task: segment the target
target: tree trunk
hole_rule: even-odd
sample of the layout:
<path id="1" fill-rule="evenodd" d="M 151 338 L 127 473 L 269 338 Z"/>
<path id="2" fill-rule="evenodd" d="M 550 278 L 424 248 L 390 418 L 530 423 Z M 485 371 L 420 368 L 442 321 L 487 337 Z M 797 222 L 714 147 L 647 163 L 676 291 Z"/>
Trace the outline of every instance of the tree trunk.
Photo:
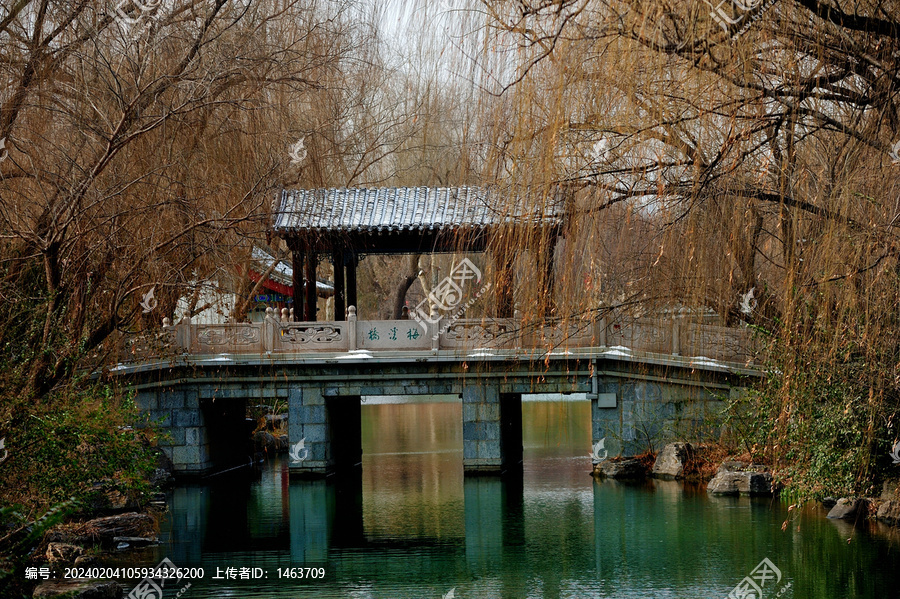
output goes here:
<path id="1" fill-rule="evenodd" d="M 419 254 L 415 254 L 408 257 L 406 273 L 396 287 L 393 300 L 392 319 L 400 319 L 402 315 L 402 310 L 405 304 L 407 292 L 416 281 L 420 273 L 419 264 Z"/>

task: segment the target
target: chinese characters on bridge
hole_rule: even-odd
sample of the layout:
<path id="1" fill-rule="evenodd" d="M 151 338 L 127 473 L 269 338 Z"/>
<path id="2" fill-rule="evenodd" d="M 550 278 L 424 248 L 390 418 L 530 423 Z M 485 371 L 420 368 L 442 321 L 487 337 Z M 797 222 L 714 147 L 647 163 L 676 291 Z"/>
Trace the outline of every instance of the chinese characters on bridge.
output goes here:
<path id="1" fill-rule="evenodd" d="M 381 328 L 374 326 L 367 331 L 366 336 L 370 341 L 375 341 L 382 340 L 382 334 L 387 341 L 415 340 L 422 336 L 421 330 L 414 326 L 399 328 L 395 326 Z"/>

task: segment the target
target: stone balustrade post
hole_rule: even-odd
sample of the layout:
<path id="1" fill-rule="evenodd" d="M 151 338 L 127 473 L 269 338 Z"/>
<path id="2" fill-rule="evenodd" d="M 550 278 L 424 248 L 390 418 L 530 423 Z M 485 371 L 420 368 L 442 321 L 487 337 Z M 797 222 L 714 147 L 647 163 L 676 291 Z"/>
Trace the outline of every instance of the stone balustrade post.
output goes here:
<path id="1" fill-rule="evenodd" d="M 677 315 L 673 318 L 672 327 L 672 354 L 677 356 L 680 355 L 680 326 Z"/>
<path id="2" fill-rule="evenodd" d="M 177 329 L 175 329 L 176 335 L 174 342 L 174 347 L 170 346 L 169 342 L 171 338 L 168 335 L 169 331 L 173 328 L 171 320 L 167 317 L 163 317 L 162 322 L 163 334 L 162 338 L 166 349 L 176 350 L 179 349 L 179 345 L 177 335 Z"/>
<path id="3" fill-rule="evenodd" d="M 262 327 L 262 336 L 263 350 L 269 352 L 275 351 L 276 340 L 278 331 L 280 328 L 280 323 L 278 322 L 277 313 L 272 307 L 267 307 L 266 313 Z"/>
<path id="4" fill-rule="evenodd" d="M 607 347 L 608 345 L 607 336 L 608 322 L 605 316 L 599 320 L 598 327 L 598 336 L 597 334 L 598 342 L 600 347 Z"/>
<path id="5" fill-rule="evenodd" d="M 440 338 L 441 326 L 440 328 L 441 320 L 440 313 L 436 307 L 432 306 L 428 323 L 427 332 L 431 337 L 432 341 L 431 345 L 432 351 L 437 352 L 440 348 Z"/>
<path id="6" fill-rule="evenodd" d="M 356 306 L 348 306 L 347 325 L 347 348 L 349 352 L 357 349 L 357 313 Z"/>
<path id="7" fill-rule="evenodd" d="M 186 353 L 191 353 L 193 349 L 193 330 L 191 317 L 186 315 L 178 322 L 176 333 L 176 341 L 179 347 Z"/>
<path id="8" fill-rule="evenodd" d="M 287 307 L 281 309 L 281 322 L 289 322 L 291 321 L 290 317 L 290 313 Z"/>

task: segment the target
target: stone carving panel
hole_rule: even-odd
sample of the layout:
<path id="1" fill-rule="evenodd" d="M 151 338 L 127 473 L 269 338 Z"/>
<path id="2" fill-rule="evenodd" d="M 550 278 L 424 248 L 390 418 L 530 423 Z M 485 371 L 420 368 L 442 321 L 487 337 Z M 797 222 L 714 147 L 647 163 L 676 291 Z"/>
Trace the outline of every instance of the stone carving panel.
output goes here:
<path id="1" fill-rule="evenodd" d="M 442 345 L 453 347 L 474 347 L 480 345 L 501 345 L 510 342 L 514 337 L 509 326 L 505 323 L 499 322 L 458 322 L 450 325 L 442 337 Z"/>
<path id="2" fill-rule="evenodd" d="M 695 356 L 703 356 L 720 360 L 731 360 L 742 361 L 749 356 L 748 348 L 743 346 L 747 341 L 746 335 L 740 330 L 707 325 L 694 325 L 688 332 L 688 345 L 686 349 L 686 355 Z"/>
<path id="3" fill-rule="evenodd" d="M 626 323 L 620 320 L 609 322 L 607 329 L 607 346 L 613 347 L 620 346 L 632 348 L 634 339 L 634 333 L 632 323 Z"/>
<path id="4" fill-rule="evenodd" d="M 671 349 L 671 341 L 672 323 L 669 321 L 643 320 L 636 321 L 633 325 L 633 345 L 632 349 L 636 351 L 658 353 L 668 353 Z"/>
<path id="5" fill-rule="evenodd" d="M 124 339 L 124 354 L 121 358 L 122 361 L 130 361 L 169 356 L 178 352 L 175 329 L 171 326 L 155 333 L 148 333 Z"/>
<path id="6" fill-rule="evenodd" d="M 583 322 L 572 321 L 539 328 L 535 337 L 535 342 L 541 345 L 549 344 L 555 346 L 560 346 L 565 345 L 575 347 L 586 347 L 591 345 L 593 333 L 592 323 L 588 322 Z"/>
<path id="7" fill-rule="evenodd" d="M 314 344 L 341 344 L 344 340 L 344 332 L 341 326 L 335 324 L 333 325 L 307 326 L 286 325 L 281 327 L 281 341 L 283 345 L 300 346 Z"/>
<path id="8" fill-rule="evenodd" d="M 231 324 L 229 325 L 198 325 L 196 338 L 199 344 L 213 347 L 220 346 L 238 346 L 242 347 L 259 344 L 261 340 L 261 328 L 251 324 Z"/>

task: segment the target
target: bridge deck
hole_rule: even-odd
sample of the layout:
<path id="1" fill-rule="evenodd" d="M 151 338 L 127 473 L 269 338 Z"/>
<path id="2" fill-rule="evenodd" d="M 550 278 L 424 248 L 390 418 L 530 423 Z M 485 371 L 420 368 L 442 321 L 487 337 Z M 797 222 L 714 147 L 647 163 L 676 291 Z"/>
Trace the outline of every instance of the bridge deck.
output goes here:
<path id="1" fill-rule="evenodd" d="M 622 346 L 612 347 L 583 347 L 546 351 L 530 349 L 478 348 L 467 350 L 382 350 L 378 351 L 354 350 L 346 352 L 310 351 L 253 354 L 249 353 L 189 354 L 121 363 L 109 370 L 118 374 L 131 374 L 181 366 L 209 367 L 242 366 L 323 365 L 395 364 L 464 362 L 513 363 L 544 363 L 548 361 L 582 361 L 601 360 L 606 364 L 622 363 L 632 368 L 636 365 L 658 366 L 757 377 L 762 375 L 762 370 L 753 364 L 717 360 L 703 356 L 685 356 L 635 351 Z"/>

